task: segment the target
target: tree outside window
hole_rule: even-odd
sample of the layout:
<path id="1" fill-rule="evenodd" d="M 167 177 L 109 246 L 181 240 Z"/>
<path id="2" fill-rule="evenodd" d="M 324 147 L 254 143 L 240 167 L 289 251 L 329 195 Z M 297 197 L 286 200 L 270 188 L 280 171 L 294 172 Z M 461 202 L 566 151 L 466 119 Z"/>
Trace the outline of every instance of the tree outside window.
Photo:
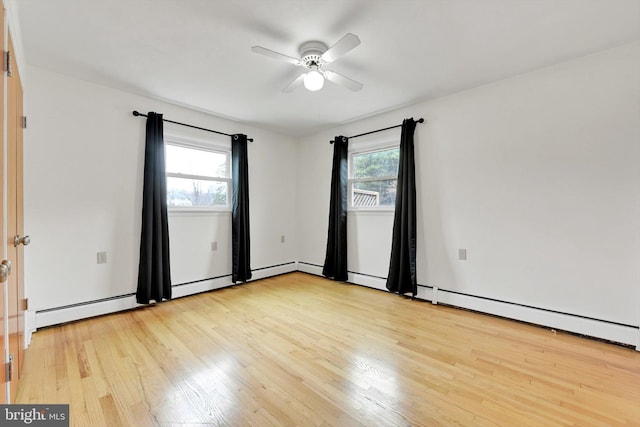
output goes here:
<path id="1" fill-rule="evenodd" d="M 357 153 L 352 153 L 350 165 L 350 206 L 356 208 L 393 207 L 395 203 L 399 157 L 399 147 L 388 147 L 383 149 Z"/>

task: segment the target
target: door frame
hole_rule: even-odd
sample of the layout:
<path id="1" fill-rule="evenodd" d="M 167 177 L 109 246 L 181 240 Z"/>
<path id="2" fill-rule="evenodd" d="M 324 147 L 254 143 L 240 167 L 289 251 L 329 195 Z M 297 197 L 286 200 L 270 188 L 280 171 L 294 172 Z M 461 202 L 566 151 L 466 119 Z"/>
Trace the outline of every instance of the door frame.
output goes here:
<path id="1" fill-rule="evenodd" d="M 1 162 L 0 166 L 2 179 L 2 184 L 0 190 L 0 205 L 2 212 L 0 237 L 1 241 L 0 248 L 1 260 L 7 259 L 8 254 L 7 241 L 7 136 L 6 127 L 7 123 L 7 119 L 5 114 L 7 102 L 7 95 L 6 91 L 7 83 L 7 75 L 2 65 L 2 83 L 0 86 L 0 92 L 2 99 L 2 105 L 0 106 L 1 126 L 0 133 L 2 136 L 2 153 L 0 154 Z M 9 357 L 9 337 L 8 333 L 9 325 L 6 317 L 7 305 L 8 281 L 5 281 L 2 285 L 2 291 L 0 297 L 1 305 L 0 309 L 2 329 L 0 333 L 2 334 L 2 355 L 3 364 L 8 363 Z M 0 44 L 3 46 L 3 55 L 7 48 L 7 14 L 2 1 L 1 14 Z M 3 376 L 2 380 L 4 386 L 0 392 L 0 398 L 3 403 L 8 403 L 10 385 Z"/>

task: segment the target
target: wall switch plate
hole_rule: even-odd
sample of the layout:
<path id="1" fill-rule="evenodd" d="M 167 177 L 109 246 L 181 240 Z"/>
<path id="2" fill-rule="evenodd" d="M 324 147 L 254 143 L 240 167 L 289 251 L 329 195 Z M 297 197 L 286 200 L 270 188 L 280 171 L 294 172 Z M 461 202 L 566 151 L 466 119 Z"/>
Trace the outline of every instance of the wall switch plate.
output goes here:
<path id="1" fill-rule="evenodd" d="M 465 249 L 458 249 L 458 259 L 461 260 L 467 260 L 467 250 Z"/>
<path id="2" fill-rule="evenodd" d="M 97 264 L 103 264 L 107 263 L 107 252 L 97 252 Z"/>
<path id="3" fill-rule="evenodd" d="M 281 241 L 281 243 L 285 243 L 285 235 L 281 235 L 280 239 Z"/>
<path id="4" fill-rule="evenodd" d="M 217 251 L 218 247 L 217 245 L 217 241 L 213 241 L 215 242 L 211 242 L 211 250 L 213 251 Z"/>

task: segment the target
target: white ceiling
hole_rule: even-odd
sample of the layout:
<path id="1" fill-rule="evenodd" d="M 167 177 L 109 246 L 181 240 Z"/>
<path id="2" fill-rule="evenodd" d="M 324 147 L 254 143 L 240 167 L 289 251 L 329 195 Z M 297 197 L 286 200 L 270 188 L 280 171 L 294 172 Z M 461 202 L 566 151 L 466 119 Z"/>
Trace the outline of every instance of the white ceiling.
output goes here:
<path id="1" fill-rule="evenodd" d="M 302 135 L 415 102 L 430 99 L 640 39 L 640 0 L 229 0 L 19 0 L 17 6 L 26 63 L 101 84 L 160 99 L 293 135 Z M 331 46 L 349 31 L 359 36 L 363 43 L 328 67 L 364 84 L 364 89 L 356 93 L 329 83 L 319 92 L 307 92 L 303 87 L 288 95 L 281 91 L 303 69 L 252 53 L 250 48 L 256 44 L 298 58 L 298 45 L 309 40 L 320 40 Z"/>

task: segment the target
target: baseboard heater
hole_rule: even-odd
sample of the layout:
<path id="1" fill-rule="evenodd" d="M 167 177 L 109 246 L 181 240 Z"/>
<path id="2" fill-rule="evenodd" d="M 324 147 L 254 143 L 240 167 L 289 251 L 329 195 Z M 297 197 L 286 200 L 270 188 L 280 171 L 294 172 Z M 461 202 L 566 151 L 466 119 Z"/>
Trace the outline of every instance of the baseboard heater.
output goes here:
<path id="1" fill-rule="evenodd" d="M 640 327 L 589 317 L 504 301 L 447 290 L 433 286 L 419 285 L 417 298 L 436 304 L 442 304 L 471 310 L 516 320 L 591 337 L 633 346 L 640 352 Z M 354 272 L 348 272 L 348 281 L 354 284 L 368 287 L 388 292 L 386 288 L 386 278 Z M 304 272 L 322 277 L 322 266 L 315 264 L 303 262 L 298 262 L 298 270 Z"/>
<path id="2" fill-rule="evenodd" d="M 25 329 L 30 332 L 40 328 L 69 322 L 131 309 L 142 306 L 135 301 L 135 293 L 122 295 L 36 311 L 27 314 Z M 230 274 L 184 283 L 172 285 L 172 297 L 177 298 L 232 286 Z M 281 264 L 258 268 L 252 270 L 253 275 L 252 281 L 297 271 L 297 262 L 290 262 Z"/>

